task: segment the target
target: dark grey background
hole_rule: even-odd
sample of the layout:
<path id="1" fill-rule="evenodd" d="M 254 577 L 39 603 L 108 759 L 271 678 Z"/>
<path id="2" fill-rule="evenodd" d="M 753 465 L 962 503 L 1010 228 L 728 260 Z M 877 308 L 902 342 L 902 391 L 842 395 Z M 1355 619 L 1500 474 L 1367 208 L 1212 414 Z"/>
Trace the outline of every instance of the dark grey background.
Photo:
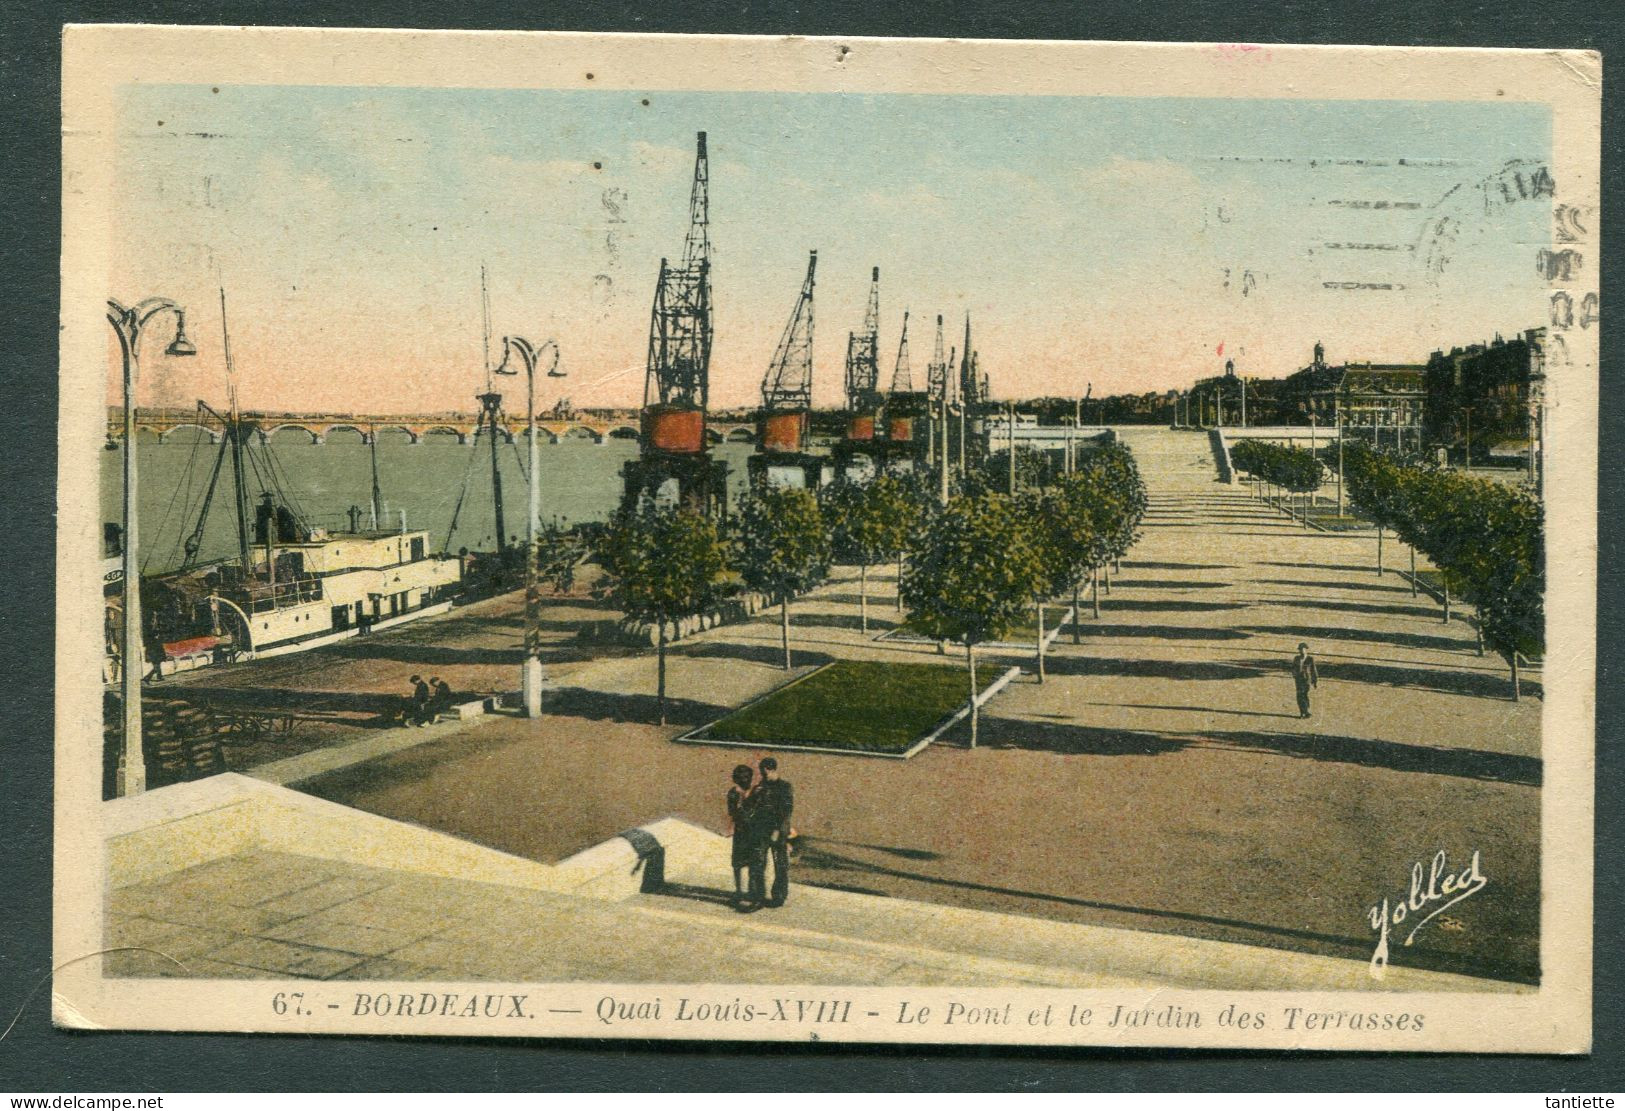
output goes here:
<path id="1" fill-rule="evenodd" d="M 65 21 L 913 36 L 1589 48 L 1614 58 L 1625 7 L 1582 0 L 1469 3 L 1411 0 L 1270 3 L 1258 0 L 1012 2 L 1008 0 L 789 3 L 591 2 L 394 0 L 59 3 L 0 0 L 0 64 L 4 73 L 4 222 L 0 224 L 0 278 L 6 285 L 0 354 L 6 418 L 0 500 L 0 896 L 0 1029 L 18 1016 L 0 1048 L 0 1091 L 45 1094 L 98 1091 L 541 1090 L 1320 1090 L 1625 1091 L 1625 1012 L 1621 999 L 1621 803 L 1619 637 L 1621 506 L 1618 328 L 1604 330 L 1602 351 L 1601 598 L 1599 626 L 1595 1052 L 1583 1059 L 1134 1051 L 792 1047 L 697 1044 L 73 1033 L 52 1030 L 49 1016 L 57 271 L 59 212 L 59 31 Z M 1618 90 L 1605 71 L 1603 208 L 1622 212 Z M 1619 221 L 1604 223 L 1604 261 L 1619 259 Z"/>

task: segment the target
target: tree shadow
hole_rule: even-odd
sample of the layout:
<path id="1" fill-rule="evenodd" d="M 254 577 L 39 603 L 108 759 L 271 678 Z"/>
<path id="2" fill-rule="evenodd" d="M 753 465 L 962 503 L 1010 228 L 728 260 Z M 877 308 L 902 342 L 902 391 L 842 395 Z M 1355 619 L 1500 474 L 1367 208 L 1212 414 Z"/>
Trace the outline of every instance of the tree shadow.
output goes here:
<path id="1" fill-rule="evenodd" d="M 1173 570 L 1224 570 L 1233 569 L 1233 565 L 1219 565 L 1185 562 L 1132 560 L 1123 560 L 1121 566 L 1125 568 Z"/>
<path id="2" fill-rule="evenodd" d="M 1399 772 L 1428 774 L 1539 787 L 1543 779 L 1543 764 L 1539 758 L 1479 750 L 1433 746 L 1322 734 L 1305 734 L 1239 731 L 1204 734 L 1205 740 L 1213 745 L 1241 750 L 1259 751 L 1324 762 L 1351 764 Z"/>
<path id="3" fill-rule="evenodd" d="M 409 642 L 389 642 L 357 638 L 324 648 L 323 653 L 345 659 L 393 661 L 418 666 L 487 665 L 518 665 L 523 659 L 523 648 L 501 649 L 477 647 L 461 648 Z"/>
<path id="4" fill-rule="evenodd" d="M 792 614 L 792 643 L 794 638 L 795 627 L 820 627 L 862 631 L 861 615 L 833 614 Z M 900 627 L 903 622 L 894 618 L 881 617 L 872 612 L 868 620 L 869 632 L 876 633 Z"/>
<path id="5" fill-rule="evenodd" d="M 1104 637 L 1138 637 L 1174 640 L 1247 640 L 1249 634 L 1227 628 L 1214 628 L 1159 625 L 1097 624 L 1086 618 L 1076 624 L 1077 630 L 1085 636 Z M 1056 642 L 1058 646 L 1067 642 L 1073 631 L 1073 625 L 1069 624 L 1063 630 L 1062 638 Z"/>
<path id="6" fill-rule="evenodd" d="M 1262 604 L 1375 615 L 1394 616 L 1409 618 L 1438 618 L 1441 612 L 1438 608 L 1424 605 L 1394 605 L 1375 603 L 1363 603 L 1328 600 L 1303 599 L 1299 600 L 1270 600 Z"/>
<path id="7" fill-rule="evenodd" d="M 1375 574 L 1374 564 L 1351 565 L 1310 562 L 1276 561 L 1258 561 L 1258 566 L 1281 567 L 1299 569 L 1309 569 L 1329 571 L 1359 572 Z"/>
<path id="8" fill-rule="evenodd" d="M 1073 756 L 1129 756 L 1162 755 L 1201 745 L 1266 753 L 1330 763 L 1349 764 L 1398 772 L 1427 774 L 1540 787 L 1542 780 L 1542 761 L 1536 758 L 1478 750 L 1402 743 L 1344 736 L 1251 730 L 1229 731 L 1193 730 L 1185 733 L 1109 728 L 988 716 L 983 716 L 978 741 L 985 747 L 1034 750 Z M 1197 706 L 1150 708 L 1185 710 L 1198 713 L 1245 713 Z M 968 739 L 968 725 L 960 724 L 950 733 Z M 1257 714 L 1262 717 L 1292 717 L 1296 715 Z"/>
<path id="9" fill-rule="evenodd" d="M 1473 642 L 1454 638 L 1402 632 L 1390 632 L 1337 627 L 1323 627 L 1283 625 L 1279 626 L 1242 626 L 1244 630 L 1262 635 L 1275 635 L 1299 638 L 1308 641 L 1316 640 L 1353 641 L 1392 645 L 1422 650 L 1460 651 L 1473 649 Z"/>
<path id="10" fill-rule="evenodd" d="M 1113 588 L 1170 589 L 1179 590 L 1190 589 L 1212 589 L 1230 587 L 1233 583 L 1216 581 L 1198 580 L 1114 579 Z"/>
<path id="11" fill-rule="evenodd" d="M 730 659 L 768 665 L 782 669 L 784 658 L 782 648 L 777 645 L 745 645 L 729 643 L 705 643 L 678 647 L 673 653 L 685 657 L 701 659 Z M 796 642 L 792 628 L 791 647 L 794 667 L 819 666 L 833 661 L 835 657 L 827 653 L 801 647 Z"/>
<path id="12" fill-rule="evenodd" d="M 802 836 L 803 853 L 808 846 L 815 844 L 843 845 L 848 847 L 865 849 L 909 860 L 928 861 L 942 859 L 941 854 L 929 850 L 877 845 L 868 843 L 857 843 L 831 838 Z"/>
<path id="13" fill-rule="evenodd" d="M 1374 591 L 1392 593 L 1409 593 L 1409 588 L 1405 586 L 1392 586 L 1369 582 L 1324 581 L 1271 578 L 1254 580 L 1262 584 L 1302 587 L 1318 590 L 1326 590 L 1330 589 L 1345 590 Z"/>
<path id="14" fill-rule="evenodd" d="M 1283 672 L 1284 663 L 1272 660 L 1265 661 L 1225 662 L 1194 660 L 1170 660 L 1052 656 L 1047 659 L 1047 669 L 1051 674 L 1066 676 L 1151 678 L 1175 680 L 1240 680 Z"/>
<path id="15" fill-rule="evenodd" d="M 1244 609 L 1249 604 L 1240 602 L 1210 602 L 1194 600 L 1153 600 L 1139 599 L 1131 600 L 1119 599 L 1102 592 L 1102 606 L 1117 612 L 1131 611 L 1136 612 L 1208 612 Z"/>
<path id="16" fill-rule="evenodd" d="M 814 593 L 808 597 L 821 602 L 859 606 L 863 604 L 860 593 Z M 879 606 L 895 606 L 896 590 L 871 590 L 868 596 L 868 605 L 872 610 Z"/>
<path id="17" fill-rule="evenodd" d="M 659 715 L 658 700 L 654 694 L 608 692 L 574 687 L 565 687 L 547 691 L 543 699 L 547 715 L 634 724 L 657 724 Z M 671 725 L 698 726 L 716 720 L 731 711 L 731 707 L 667 695 L 666 704 L 667 723 Z"/>
<path id="18" fill-rule="evenodd" d="M 1268 531 L 1242 531 L 1228 532 L 1227 536 L 1264 538 L 1274 540 L 1290 536 L 1305 540 L 1336 540 L 1342 538 L 1336 534 L 1326 533 L 1303 529 L 1301 525 L 1282 519 L 1281 527 Z"/>
<path id="19" fill-rule="evenodd" d="M 1354 683 L 1386 686 L 1509 701 L 1511 692 L 1510 674 L 1502 675 L 1476 671 L 1463 671 L 1384 665 L 1372 663 L 1317 659 L 1318 677 Z M 1539 699 L 1543 697 L 1543 686 L 1539 680 L 1523 679 L 1520 683 L 1522 695 Z M 1284 674 L 1286 663 L 1282 661 L 1251 660 L 1247 664 Z"/>
<path id="20" fill-rule="evenodd" d="M 1236 716 L 1298 720 L 1299 716 L 1295 713 L 1280 713 L 1226 709 L 1203 706 L 1129 703 L 1125 702 L 1086 702 L 1081 704 L 1117 708 L 1134 708 L 1216 715 Z"/>
<path id="21" fill-rule="evenodd" d="M 1186 748 L 1190 742 L 1158 732 L 1084 726 L 1073 724 L 1048 723 L 988 716 L 984 714 L 978 727 L 978 743 L 981 747 L 1043 751 L 1062 755 L 1111 757 L 1163 755 Z M 969 742 L 969 722 L 961 722 L 944 734 L 942 741 L 966 746 Z"/>

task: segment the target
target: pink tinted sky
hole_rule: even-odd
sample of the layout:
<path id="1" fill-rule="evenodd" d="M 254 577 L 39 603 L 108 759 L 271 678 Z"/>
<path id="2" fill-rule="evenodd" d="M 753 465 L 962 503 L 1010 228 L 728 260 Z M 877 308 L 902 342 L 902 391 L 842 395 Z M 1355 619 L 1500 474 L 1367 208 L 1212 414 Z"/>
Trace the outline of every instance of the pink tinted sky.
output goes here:
<path id="1" fill-rule="evenodd" d="M 172 296 L 186 304 L 198 359 L 165 360 L 158 336 L 146 348 L 140 404 L 220 403 L 226 393 L 218 286 L 227 287 L 233 352 L 244 406 L 382 413 L 469 408 L 483 381 L 479 271 L 488 266 L 494 330 L 559 341 L 576 405 L 636 405 L 641 398 L 649 305 L 660 257 L 681 254 L 695 131 L 710 133 L 716 310 L 713 405 L 750 405 L 801 282 L 809 248 L 820 250 L 815 342 L 815 401 L 838 404 L 846 332 L 860 326 L 870 266 L 881 266 L 883 378 L 889 378 L 904 307 L 910 309 L 914 376 L 923 382 L 934 314 L 946 315 L 948 344 L 959 344 L 966 311 L 998 397 L 1172 389 L 1221 369 L 1220 342 L 1245 373 L 1272 378 L 1301 367 L 1318 338 L 1335 360 L 1422 361 L 1432 349 L 1535 326 L 1541 307 L 1534 255 L 1548 240 L 1550 200 L 1527 189 L 1550 144 L 1545 109 L 1523 104 L 430 90 L 400 89 L 139 87 L 124 95 L 116 174 L 114 297 Z M 109 346 L 109 390 L 116 389 L 116 351 Z"/>

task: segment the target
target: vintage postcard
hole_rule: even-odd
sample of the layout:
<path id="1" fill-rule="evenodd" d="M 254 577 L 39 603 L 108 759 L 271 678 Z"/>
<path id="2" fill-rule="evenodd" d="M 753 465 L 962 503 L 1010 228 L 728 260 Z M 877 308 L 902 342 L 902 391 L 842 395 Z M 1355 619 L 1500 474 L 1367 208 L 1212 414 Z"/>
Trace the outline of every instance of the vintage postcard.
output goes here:
<path id="1" fill-rule="evenodd" d="M 323 1033 L 1580 1053 L 1590 1049 L 1600 57 L 1588 52 L 80 26 L 65 30 L 55 1019 L 68 1027 Z"/>

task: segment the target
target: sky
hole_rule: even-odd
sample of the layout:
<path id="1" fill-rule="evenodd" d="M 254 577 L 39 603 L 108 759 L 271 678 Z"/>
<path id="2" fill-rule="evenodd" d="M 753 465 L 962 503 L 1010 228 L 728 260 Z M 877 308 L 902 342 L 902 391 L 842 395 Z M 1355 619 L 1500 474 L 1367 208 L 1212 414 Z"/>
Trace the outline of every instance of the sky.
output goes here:
<path id="1" fill-rule="evenodd" d="M 940 312 L 949 346 L 961 345 L 966 313 L 995 397 L 1132 393 L 1182 387 L 1236 359 L 1239 373 L 1278 378 L 1305 364 L 1319 339 L 1331 361 L 1423 362 L 1431 351 L 1537 326 L 1543 300 L 1535 253 L 1549 241 L 1551 201 L 1529 186 L 1551 149 L 1548 109 L 1525 103 L 661 92 L 138 85 L 121 91 L 110 295 L 128 303 L 159 294 L 184 303 L 198 358 L 165 359 L 166 338 L 148 338 L 138 404 L 223 403 L 226 387 L 219 286 L 227 291 L 232 354 L 243 407 L 376 413 L 469 410 L 485 382 L 480 270 L 487 268 L 493 333 L 557 340 L 568 379 L 545 383 L 543 408 L 565 393 L 579 407 L 641 403 L 650 307 L 661 257 L 681 257 L 697 130 L 708 132 L 715 311 L 712 407 L 756 404 L 762 378 L 816 248 L 814 403 L 839 404 L 847 333 L 861 326 L 871 266 L 880 266 L 882 383 L 889 381 L 906 309 L 914 380 L 922 387 Z M 116 397 L 117 351 L 109 342 L 109 397 Z"/>

